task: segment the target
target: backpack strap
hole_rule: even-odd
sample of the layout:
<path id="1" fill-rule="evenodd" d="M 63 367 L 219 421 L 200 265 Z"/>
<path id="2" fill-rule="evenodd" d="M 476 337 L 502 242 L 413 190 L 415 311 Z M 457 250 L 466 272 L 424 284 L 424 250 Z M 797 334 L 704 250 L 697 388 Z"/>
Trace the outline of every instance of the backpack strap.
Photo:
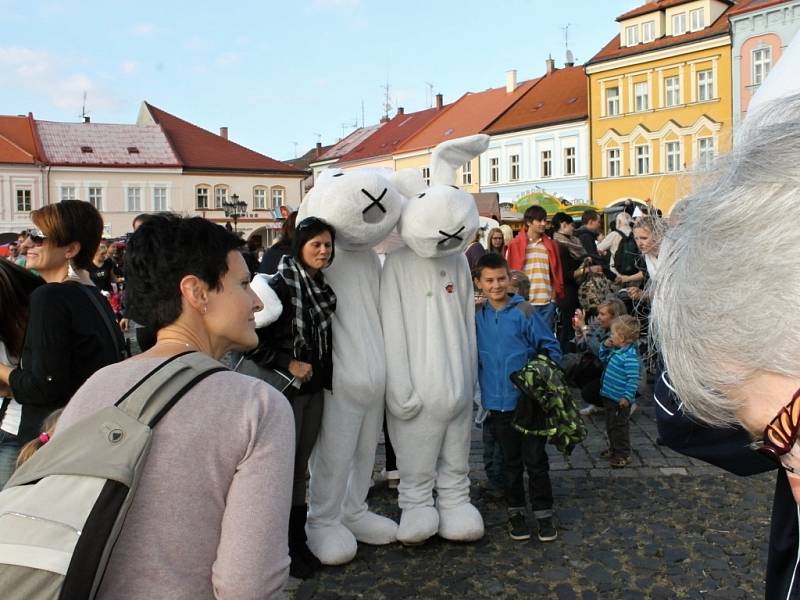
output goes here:
<path id="1" fill-rule="evenodd" d="M 152 428 L 193 386 L 214 373 L 230 369 L 201 352 L 188 352 L 172 357 L 148 374 L 117 402 L 117 406 L 132 417 Z"/>

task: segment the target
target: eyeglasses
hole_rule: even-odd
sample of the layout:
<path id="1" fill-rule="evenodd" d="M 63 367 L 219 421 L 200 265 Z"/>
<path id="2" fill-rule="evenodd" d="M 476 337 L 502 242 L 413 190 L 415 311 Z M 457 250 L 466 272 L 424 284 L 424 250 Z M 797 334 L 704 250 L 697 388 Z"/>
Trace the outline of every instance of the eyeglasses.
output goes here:
<path id="1" fill-rule="evenodd" d="M 308 217 L 303 219 L 303 220 L 296 224 L 295 229 L 296 231 L 315 226 L 321 225 L 328 225 L 325 221 L 316 217 Z"/>
<path id="2" fill-rule="evenodd" d="M 40 230 L 30 230 L 28 233 L 28 238 L 32 241 L 34 245 L 39 246 L 43 245 L 47 239 L 48 236 Z"/>
<path id="3" fill-rule="evenodd" d="M 800 389 L 798 389 L 788 404 L 783 407 L 772 421 L 766 426 L 762 438 L 751 443 L 750 448 L 766 456 L 779 463 L 783 468 L 792 473 L 800 472 L 800 449 L 796 448 L 798 434 L 800 430 Z"/>

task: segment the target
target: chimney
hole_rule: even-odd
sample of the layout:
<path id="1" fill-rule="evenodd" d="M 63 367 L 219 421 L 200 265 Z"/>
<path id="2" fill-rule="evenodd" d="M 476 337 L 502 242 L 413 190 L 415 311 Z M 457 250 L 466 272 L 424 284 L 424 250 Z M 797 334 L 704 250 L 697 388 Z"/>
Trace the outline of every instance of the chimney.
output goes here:
<path id="1" fill-rule="evenodd" d="M 516 69 L 506 70 L 506 92 L 510 93 L 514 92 L 517 86 L 517 73 Z"/>
<path id="2" fill-rule="evenodd" d="M 546 60 L 546 67 L 547 75 L 551 75 L 555 68 L 555 63 L 554 59 L 550 56 Z"/>
<path id="3" fill-rule="evenodd" d="M 315 157 L 319 157 L 321 153 L 322 147 L 321 141 L 320 143 L 319 140 L 316 144 L 315 153 Z"/>
<path id="4" fill-rule="evenodd" d="M 443 95 L 440 93 L 435 95 L 435 105 L 437 110 L 441 109 L 443 106 Z"/>
<path id="5" fill-rule="evenodd" d="M 404 107 L 398 107 L 397 111 L 397 115 L 404 115 Z"/>
<path id="6" fill-rule="evenodd" d="M 84 119 L 84 123 L 90 123 L 90 116 L 84 116 L 83 119 Z"/>
<path id="7" fill-rule="evenodd" d="M 219 133 L 220 137 L 221 137 L 227 140 L 228 138 L 228 127 L 220 127 Z"/>

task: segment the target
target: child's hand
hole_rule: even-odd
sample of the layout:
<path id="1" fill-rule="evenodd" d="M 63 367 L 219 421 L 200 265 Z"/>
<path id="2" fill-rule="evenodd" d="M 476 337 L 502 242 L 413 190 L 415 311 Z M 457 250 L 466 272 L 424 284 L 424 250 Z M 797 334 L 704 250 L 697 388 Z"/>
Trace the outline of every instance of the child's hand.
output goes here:
<path id="1" fill-rule="evenodd" d="M 630 405 L 630 403 L 628 399 L 623 398 L 618 403 L 620 408 L 627 409 Z"/>
<path id="2" fill-rule="evenodd" d="M 603 345 L 608 348 L 610 348 L 614 347 L 614 345 L 612 339 L 609 337 L 604 340 Z"/>
<path id="3" fill-rule="evenodd" d="M 580 332 L 586 324 L 585 321 L 585 314 L 583 310 L 579 308 L 580 309 L 576 309 L 572 321 L 573 327 L 576 332 Z"/>

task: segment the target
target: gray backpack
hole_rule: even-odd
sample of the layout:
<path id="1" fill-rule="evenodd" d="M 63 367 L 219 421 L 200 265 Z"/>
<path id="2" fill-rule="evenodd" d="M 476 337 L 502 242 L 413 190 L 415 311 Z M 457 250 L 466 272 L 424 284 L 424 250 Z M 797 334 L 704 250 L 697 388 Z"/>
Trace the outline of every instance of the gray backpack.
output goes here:
<path id="1" fill-rule="evenodd" d="M 16 471 L 0 494 L 0 598 L 7 600 L 74 600 L 95 598 L 111 553 L 133 498 L 145 464 L 154 426 L 187 391 L 204 378 L 216 372 L 227 370 L 222 364 L 201 353 L 190 352 L 168 359 L 135 385 L 113 406 L 107 407 L 60 431 Z"/>

